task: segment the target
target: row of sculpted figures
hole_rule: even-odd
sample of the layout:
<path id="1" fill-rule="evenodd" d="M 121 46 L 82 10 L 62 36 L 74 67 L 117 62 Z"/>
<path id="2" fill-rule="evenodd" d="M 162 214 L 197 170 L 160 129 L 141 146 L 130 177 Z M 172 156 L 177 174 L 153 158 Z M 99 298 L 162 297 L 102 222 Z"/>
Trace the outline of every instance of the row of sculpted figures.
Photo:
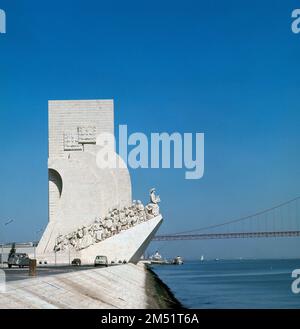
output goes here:
<path id="1" fill-rule="evenodd" d="M 150 201 L 145 207 L 140 200 L 134 201 L 130 206 L 119 209 L 115 208 L 110 210 L 107 216 L 103 218 L 96 218 L 92 224 L 87 226 L 83 226 L 72 232 L 66 235 L 59 235 L 56 239 L 54 250 L 56 252 L 68 249 L 74 249 L 78 251 L 85 249 L 94 244 L 102 241 L 136 225 L 151 219 L 159 215 L 159 208 L 158 204 L 160 200 L 159 196 L 156 196 L 154 188 L 150 190 Z"/>

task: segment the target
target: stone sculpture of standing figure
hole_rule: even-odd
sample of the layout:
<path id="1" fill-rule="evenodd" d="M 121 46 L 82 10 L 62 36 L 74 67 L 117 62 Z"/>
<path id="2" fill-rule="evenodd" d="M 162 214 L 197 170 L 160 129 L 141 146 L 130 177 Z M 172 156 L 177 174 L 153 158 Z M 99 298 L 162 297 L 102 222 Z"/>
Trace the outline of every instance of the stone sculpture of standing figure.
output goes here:
<path id="1" fill-rule="evenodd" d="M 155 194 L 156 191 L 155 188 L 152 188 L 150 191 L 150 202 L 146 207 L 147 219 L 150 219 L 159 215 L 159 208 L 158 204 L 160 201 L 160 197 Z"/>

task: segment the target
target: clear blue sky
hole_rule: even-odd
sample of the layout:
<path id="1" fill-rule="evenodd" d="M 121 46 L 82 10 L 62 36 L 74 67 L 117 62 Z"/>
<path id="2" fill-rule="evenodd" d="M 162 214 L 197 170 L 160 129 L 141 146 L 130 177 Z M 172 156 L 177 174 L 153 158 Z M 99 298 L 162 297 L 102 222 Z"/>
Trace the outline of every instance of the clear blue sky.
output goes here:
<path id="1" fill-rule="evenodd" d="M 0 221 L 12 218 L 16 221 L 0 232 L 0 239 L 21 241 L 32 240 L 35 232 L 47 224 L 47 100 L 52 99 L 78 99 L 113 98 L 115 102 L 115 124 L 127 124 L 130 132 L 205 132 L 205 175 L 198 181 L 184 180 L 184 170 L 131 170 L 134 198 L 146 201 L 149 187 L 156 186 L 162 200 L 161 207 L 165 220 L 160 232 L 174 232 L 195 228 L 248 214 L 300 195 L 300 102 L 300 36 L 291 32 L 291 11 L 300 6 L 300 1 L 255 0 L 246 2 L 238 0 L 192 1 L 104 1 L 100 0 L 64 1 L 0 0 L 0 7 L 7 13 L 7 35 L 0 35 L 0 135 L 1 145 L 0 178 Z M 288 257 L 300 255 L 300 239 L 183 242 L 159 245 L 163 253 L 171 256 L 175 251 L 191 258 L 203 253 L 209 257 Z"/>

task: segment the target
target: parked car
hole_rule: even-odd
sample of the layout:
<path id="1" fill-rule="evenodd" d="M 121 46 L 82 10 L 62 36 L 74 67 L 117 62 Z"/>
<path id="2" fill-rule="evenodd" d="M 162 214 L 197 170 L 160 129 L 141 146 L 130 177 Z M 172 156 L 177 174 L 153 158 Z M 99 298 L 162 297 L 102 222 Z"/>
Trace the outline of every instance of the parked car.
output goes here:
<path id="1" fill-rule="evenodd" d="M 72 260 L 71 264 L 75 266 L 81 266 L 81 259 L 77 258 L 76 258 Z"/>
<path id="2" fill-rule="evenodd" d="M 29 267 L 29 260 L 30 260 L 27 254 L 25 253 L 15 253 L 11 255 L 10 256 L 8 259 L 8 267 L 10 268 L 13 266 L 17 266 L 20 268 Z"/>
<path id="3" fill-rule="evenodd" d="M 99 255 L 101 256 L 96 256 L 94 263 L 95 267 L 98 266 L 106 266 L 107 268 L 108 264 L 108 260 L 106 256 L 103 256 Z"/>

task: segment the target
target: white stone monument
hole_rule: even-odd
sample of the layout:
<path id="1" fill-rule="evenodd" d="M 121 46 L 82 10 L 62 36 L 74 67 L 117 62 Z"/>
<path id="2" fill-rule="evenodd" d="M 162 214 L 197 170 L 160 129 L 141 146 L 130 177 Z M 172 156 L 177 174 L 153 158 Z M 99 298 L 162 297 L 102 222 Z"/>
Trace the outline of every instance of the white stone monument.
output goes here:
<path id="1" fill-rule="evenodd" d="M 131 197 L 131 183 L 130 176 L 125 164 L 118 169 L 102 169 L 97 166 L 96 155 L 100 148 L 96 143 L 97 136 L 102 133 L 109 133 L 114 134 L 114 112 L 112 100 L 78 100 L 74 101 L 49 101 L 49 155 L 48 164 L 49 186 L 49 222 L 36 251 L 38 264 L 69 263 L 75 258 L 80 258 L 83 263 L 93 263 L 96 255 L 106 255 L 110 262 L 134 262 L 138 261 L 162 221 L 158 206 L 159 198 L 155 198 L 154 189 L 150 191 L 150 203 L 145 208 L 140 201 L 132 202 Z M 114 155 L 121 161 L 120 156 Z"/>

